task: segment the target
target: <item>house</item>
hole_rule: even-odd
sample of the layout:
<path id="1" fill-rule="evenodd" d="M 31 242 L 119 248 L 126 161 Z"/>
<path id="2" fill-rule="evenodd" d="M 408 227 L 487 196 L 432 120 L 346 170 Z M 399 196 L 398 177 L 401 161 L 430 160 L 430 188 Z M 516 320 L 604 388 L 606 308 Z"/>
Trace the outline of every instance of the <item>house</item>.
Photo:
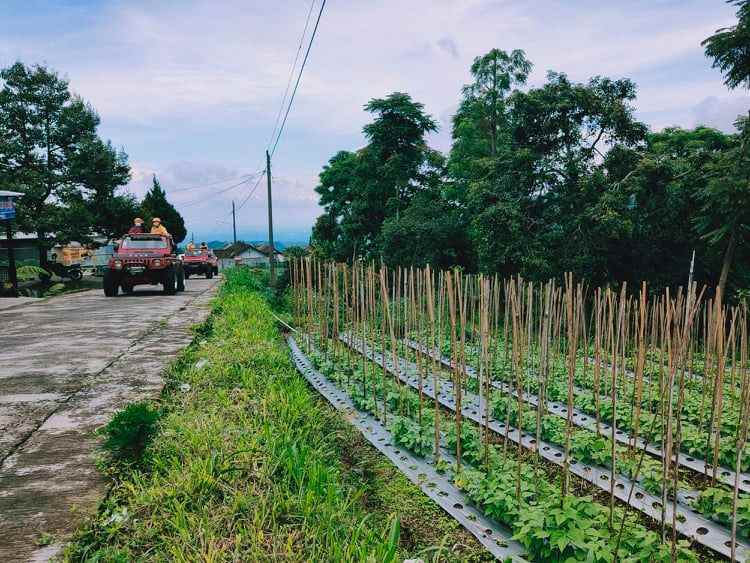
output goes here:
<path id="1" fill-rule="evenodd" d="M 223 248 L 217 249 L 214 252 L 218 259 L 219 265 L 219 270 L 233 267 L 238 264 L 254 267 L 263 267 L 269 264 L 270 245 L 266 244 L 256 245 L 239 241 Z M 275 253 L 275 260 L 278 262 L 284 262 L 285 258 L 281 252 L 277 249 Z"/>
<path id="2" fill-rule="evenodd" d="M 12 239 L 12 245 L 16 262 L 38 262 L 39 258 L 39 240 L 37 234 L 18 232 L 14 232 Z M 0 233 L 0 262 L 7 262 L 8 258 L 8 247 L 9 245 L 4 228 Z"/>

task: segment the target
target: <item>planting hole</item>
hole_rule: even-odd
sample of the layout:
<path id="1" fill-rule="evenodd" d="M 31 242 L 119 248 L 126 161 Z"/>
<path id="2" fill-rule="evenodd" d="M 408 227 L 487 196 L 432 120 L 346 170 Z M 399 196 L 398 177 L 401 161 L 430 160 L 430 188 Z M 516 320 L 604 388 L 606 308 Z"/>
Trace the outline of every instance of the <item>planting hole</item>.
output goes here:
<path id="1" fill-rule="evenodd" d="M 455 503 L 453 506 L 454 509 L 459 510 L 463 509 L 463 505 L 459 503 Z"/>

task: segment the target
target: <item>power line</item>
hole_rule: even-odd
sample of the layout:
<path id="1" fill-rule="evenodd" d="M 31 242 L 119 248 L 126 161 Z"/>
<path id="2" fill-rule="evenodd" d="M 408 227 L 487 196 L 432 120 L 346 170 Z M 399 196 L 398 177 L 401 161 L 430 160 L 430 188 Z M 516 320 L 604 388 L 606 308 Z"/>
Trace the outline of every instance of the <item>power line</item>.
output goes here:
<path id="1" fill-rule="evenodd" d="M 238 179 L 239 178 L 247 178 L 255 175 L 253 174 L 247 174 L 239 176 L 235 175 L 219 180 L 214 181 L 209 183 L 173 189 L 168 190 L 169 194 L 174 193 L 189 191 L 198 189 L 202 189 L 215 186 L 219 184 Z"/>
<path id="2" fill-rule="evenodd" d="M 222 189 L 216 192 L 211 194 L 211 197 L 227 192 L 240 186 L 248 184 L 259 173 L 255 173 L 249 176 L 244 180 L 231 186 Z M 201 197 L 201 198 L 184 203 L 179 205 L 183 208 L 188 207 L 207 201 L 207 197 Z"/>
<path id="3" fill-rule="evenodd" d="M 248 202 L 250 198 L 258 187 L 261 181 L 266 174 L 266 171 L 264 170 L 258 179 L 253 187 L 235 210 L 238 211 Z"/>
<path id="4" fill-rule="evenodd" d="M 299 86 L 301 78 L 309 56 L 313 43 L 315 39 L 319 24 L 326 4 L 326 0 L 323 0 L 311 36 L 298 76 L 287 107 L 286 112 L 274 144 L 272 149 L 270 152 L 272 157 L 274 155 L 281 136 L 285 127 L 291 108 Z"/>
<path id="5" fill-rule="evenodd" d="M 268 141 L 268 145 L 269 147 L 277 131 L 279 123 L 288 95 L 297 65 L 304 41 L 309 25 L 310 19 L 316 0 L 312 0 L 308 11 L 304 28 L 302 33 L 292 66 L 291 66 L 287 83 L 275 121 L 274 126 Z"/>

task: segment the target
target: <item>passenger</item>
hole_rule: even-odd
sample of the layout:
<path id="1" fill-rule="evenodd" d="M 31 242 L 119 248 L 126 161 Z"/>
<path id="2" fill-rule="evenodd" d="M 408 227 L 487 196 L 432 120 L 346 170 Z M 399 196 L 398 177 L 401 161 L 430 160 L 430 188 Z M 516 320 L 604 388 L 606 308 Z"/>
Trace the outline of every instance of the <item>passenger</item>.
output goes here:
<path id="1" fill-rule="evenodd" d="M 192 241 L 187 244 L 186 251 L 188 255 L 192 255 L 195 251 L 195 246 L 193 242 Z"/>
<path id="2" fill-rule="evenodd" d="M 208 250 L 209 250 L 207 245 L 206 242 L 201 242 L 200 246 L 200 250 L 201 254 L 208 254 Z"/>
<path id="3" fill-rule="evenodd" d="M 161 223 L 161 218 L 155 217 L 152 221 L 152 225 L 150 233 L 159 235 L 170 236 L 167 230 Z"/>
<path id="4" fill-rule="evenodd" d="M 134 220 L 134 225 L 129 229 L 128 234 L 141 234 L 145 233 L 145 228 L 143 219 L 137 217 Z"/>

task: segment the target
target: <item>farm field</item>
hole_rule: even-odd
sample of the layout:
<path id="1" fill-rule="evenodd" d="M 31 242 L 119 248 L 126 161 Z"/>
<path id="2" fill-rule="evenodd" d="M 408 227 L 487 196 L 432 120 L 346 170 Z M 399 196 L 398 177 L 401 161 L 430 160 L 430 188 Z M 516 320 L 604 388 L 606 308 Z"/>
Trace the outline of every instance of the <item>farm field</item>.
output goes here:
<path id="1" fill-rule="evenodd" d="M 316 395 L 294 369 L 271 312 L 263 274 L 238 269 L 228 273 L 208 321 L 197 329 L 195 342 L 171 368 L 161 400 L 152 404 L 136 404 L 117 415 L 105 432 L 109 448 L 102 465 L 115 484 L 95 519 L 79 532 L 65 554 L 67 561 L 190 561 L 401 561 L 412 556 L 445 561 L 491 561 L 477 541 L 428 499 Z M 117 438 L 132 435 L 130 429 L 148 427 L 145 450 L 135 451 Z"/>
<path id="2" fill-rule="evenodd" d="M 568 277 L 561 286 L 421 269 L 393 270 L 360 264 L 354 267 L 308 260 L 297 262 L 292 271 L 294 323 L 299 341 L 320 373 L 346 391 L 358 408 L 374 415 L 390 428 L 395 442 L 440 468 L 489 516 L 511 528 L 531 561 L 567 560 L 630 561 L 747 559 L 750 528 L 747 435 L 748 428 L 747 315 L 745 307 L 729 307 L 694 284 L 673 294 L 649 295 L 647 287 L 591 290 Z"/>

